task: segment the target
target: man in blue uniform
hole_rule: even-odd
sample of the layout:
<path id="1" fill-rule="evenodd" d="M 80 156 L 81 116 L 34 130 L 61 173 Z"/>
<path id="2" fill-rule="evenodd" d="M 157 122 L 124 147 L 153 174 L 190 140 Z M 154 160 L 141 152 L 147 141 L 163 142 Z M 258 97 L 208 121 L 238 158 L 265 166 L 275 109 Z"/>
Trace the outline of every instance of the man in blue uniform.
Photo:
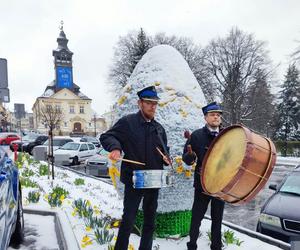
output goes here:
<path id="1" fill-rule="evenodd" d="M 211 238 L 212 242 L 210 246 L 212 250 L 222 250 L 221 232 L 222 218 L 223 218 L 224 202 L 218 199 L 203 193 L 200 175 L 202 162 L 206 152 L 211 143 L 220 131 L 221 117 L 222 111 L 219 105 L 215 101 L 202 108 L 206 124 L 204 127 L 193 132 L 190 137 L 186 142 L 183 154 L 183 160 L 187 165 L 191 165 L 197 160 L 194 176 L 194 201 L 192 209 L 192 217 L 189 235 L 191 240 L 187 244 L 188 250 L 197 250 L 197 240 L 199 236 L 199 229 L 207 209 L 209 202 L 211 202 L 211 217 L 212 221 L 211 230 Z"/>
<path id="2" fill-rule="evenodd" d="M 127 250 L 129 241 L 129 237 L 134 225 L 136 216 L 141 201 L 143 198 L 143 205 L 144 221 L 140 243 L 139 250 L 152 250 L 153 233 L 155 228 L 155 216 L 157 205 L 158 193 L 159 189 L 155 188 L 143 189 L 134 189 L 132 180 L 133 170 L 144 169 L 148 170 L 159 169 L 163 169 L 163 164 L 167 164 L 168 160 L 166 156 L 162 157 L 158 152 L 157 147 L 166 155 L 168 154 L 167 150 L 167 138 L 164 128 L 154 118 L 159 98 L 154 85 L 141 90 L 137 94 L 139 98 L 138 102 L 139 112 L 122 117 L 112 128 L 105 133 L 101 135 L 100 140 L 104 149 L 110 152 L 110 159 L 115 160 L 120 159 L 122 150 L 124 153 L 124 158 L 145 163 L 145 167 L 123 161 L 121 167 L 121 180 L 125 185 L 123 205 L 124 206 L 122 220 L 114 250 Z"/>

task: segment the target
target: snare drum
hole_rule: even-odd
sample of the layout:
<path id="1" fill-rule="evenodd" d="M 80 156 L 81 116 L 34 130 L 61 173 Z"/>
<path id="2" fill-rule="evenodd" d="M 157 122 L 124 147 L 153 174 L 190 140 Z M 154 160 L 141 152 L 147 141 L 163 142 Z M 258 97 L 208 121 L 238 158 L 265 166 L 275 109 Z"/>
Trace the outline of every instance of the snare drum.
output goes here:
<path id="1" fill-rule="evenodd" d="M 133 172 L 133 187 L 137 189 L 157 188 L 168 187 L 174 184 L 174 177 L 171 172 L 172 171 L 166 170 L 136 170 L 134 171 Z"/>

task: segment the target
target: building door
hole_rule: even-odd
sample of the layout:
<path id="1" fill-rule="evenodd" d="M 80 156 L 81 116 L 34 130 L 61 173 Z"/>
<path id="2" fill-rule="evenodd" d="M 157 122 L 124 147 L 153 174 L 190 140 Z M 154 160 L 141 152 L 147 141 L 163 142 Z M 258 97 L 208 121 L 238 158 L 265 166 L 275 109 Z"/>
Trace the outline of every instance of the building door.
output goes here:
<path id="1" fill-rule="evenodd" d="M 81 127 L 81 123 L 77 122 L 75 122 L 74 125 L 73 132 L 82 132 Z"/>

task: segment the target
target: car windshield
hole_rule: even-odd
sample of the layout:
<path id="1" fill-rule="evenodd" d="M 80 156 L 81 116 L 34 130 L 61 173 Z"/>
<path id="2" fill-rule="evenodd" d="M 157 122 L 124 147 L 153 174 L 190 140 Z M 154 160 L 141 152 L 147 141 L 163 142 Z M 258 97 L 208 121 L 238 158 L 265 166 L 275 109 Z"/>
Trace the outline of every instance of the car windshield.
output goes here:
<path id="1" fill-rule="evenodd" d="M 7 134 L 0 134 L 0 138 L 6 138 L 7 136 Z"/>
<path id="2" fill-rule="evenodd" d="M 60 148 L 63 150 L 78 150 L 78 149 L 80 145 L 81 144 L 77 143 L 76 143 L 71 142 L 67 143 L 63 146 Z"/>
<path id="3" fill-rule="evenodd" d="M 38 136 L 39 135 L 33 134 L 27 134 L 26 136 L 22 137 L 22 140 L 35 140 Z"/>
<path id="4" fill-rule="evenodd" d="M 296 175 L 292 175 L 288 176 L 285 182 L 280 189 L 280 192 L 288 193 L 292 193 L 295 194 L 300 195 L 300 174 L 294 174 Z"/>

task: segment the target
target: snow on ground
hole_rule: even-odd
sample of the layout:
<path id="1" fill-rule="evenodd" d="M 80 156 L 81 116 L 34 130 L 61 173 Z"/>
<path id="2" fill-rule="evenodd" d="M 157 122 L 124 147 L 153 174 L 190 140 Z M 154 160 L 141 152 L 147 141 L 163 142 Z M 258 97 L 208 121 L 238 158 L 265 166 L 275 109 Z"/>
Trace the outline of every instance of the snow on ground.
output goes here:
<path id="1" fill-rule="evenodd" d="M 122 202 L 113 186 L 106 183 L 100 180 L 88 177 L 84 177 L 71 171 L 55 167 L 55 179 L 53 182 L 46 177 L 37 175 L 37 168 L 34 164 L 28 165 L 25 164 L 21 169 L 21 173 L 27 168 L 31 169 L 35 172 L 34 176 L 28 177 L 33 181 L 37 182 L 42 192 L 42 197 L 36 205 L 32 203 L 28 204 L 27 197 L 29 192 L 35 189 L 23 187 L 23 200 L 24 208 L 41 209 L 49 210 L 51 208 L 44 197 L 51 191 L 52 187 L 58 185 L 71 193 L 63 202 L 62 206 L 53 210 L 60 209 L 66 217 L 71 226 L 73 235 L 74 233 L 79 246 L 82 244 L 83 237 L 87 235 L 93 240 L 93 233 L 85 226 L 84 221 L 74 214 L 74 210 L 72 206 L 73 201 L 80 198 L 85 199 L 90 201 L 91 205 L 100 210 L 102 215 L 109 215 L 114 218 L 120 219 L 122 212 Z M 226 249 L 230 250 L 239 249 L 256 250 L 258 247 L 265 250 L 280 249 L 261 241 L 242 234 L 236 231 L 235 234 L 242 243 L 241 247 L 234 245 L 229 245 Z M 51 230 L 46 224 L 53 219 L 32 219 L 28 218 L 25 222 L 26 227 L 36 226 L 38 232 L 42 235 L 38 242 L 48 242 L 48 246 L 43 249 L 52 249 L 53 243 L 55 242 L 47 232 Z M 186 244 L 188 237 L 177 239 L 154 239 L 153 249 L 169 250 L 167 249 L 178 250 L 186 249 Z M 198 241 L 199 249 L 209 249 L 209 241 L 206 235 L 210 227 L 210 220 L 204 220 L 201 228 L 202 234 Z M 92 240 L 92 244 L 85 247 L 85 249 L 99 249 L 107 250 L 109 245 L 100 245 Z M 138 249 L 139 242 L 140 238 L 136 235 L 131 235 L 130 242 L 134 249 Z M 84 185 L 76 186 L 74 182 L 76 178 L 84 178 Z M 117 234 L 117 229 L 111 229 L 116 236 Z M 32 249 L 24 247 L 20 249 Z M 227 229 L 224 225 L 223 231 Z M 112 242 L 114 245 L 115 237 Z M 46 240 L 43 235 L 46 235 Z M 34 248 L 37 249 L 42 249 L 44 248 Z M 70 232 L 65 233 L 70 234 Z"/>
<path id="2" fill-rule="evenodd" d="M 47 216 L 28 214 L 25 213 L 24 215 L 25 235 L 25 240 L 22 245 L 20 245 L 17 249 L 24 250 L 22 249 L 33 250 L 33 249 L 40 250 L 59 250 L 59 245 L 56 238 L 55 229 L 54 216 Z M 8 250 L 12 250 L 16 248 L 9 247 Z"/>

